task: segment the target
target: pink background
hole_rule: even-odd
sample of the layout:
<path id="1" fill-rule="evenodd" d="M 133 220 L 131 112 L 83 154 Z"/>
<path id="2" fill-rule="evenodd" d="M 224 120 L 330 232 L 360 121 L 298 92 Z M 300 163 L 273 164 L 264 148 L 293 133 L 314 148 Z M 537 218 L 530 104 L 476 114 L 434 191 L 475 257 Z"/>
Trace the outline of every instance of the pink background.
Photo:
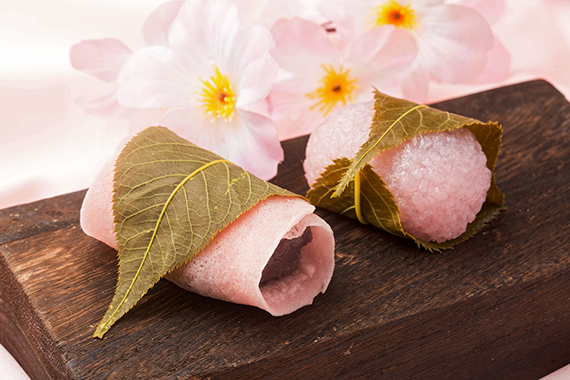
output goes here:
<path id="1" fill-rule="evenodd" d="M 61 0 L 0 0 L 0 179 L 0 209 L 87 188 L 98 169 L 129 130 L 127 121 L 101 119 L 87 114 L 73 102 L 80 95 L 101 94 L 112 90 L 112 86 L 72 69 L 69 62 L 69 48 L 83 39 L 118 38 L 133 50 L 143 47 L 142 26 L 145 19 L 162 0 L 85 0 L 81 1 Z M 512 55 L 512 74 L 505 82 L 488 85 L 457 85 L 431 84 L 428 102 L 438 101 L 508 84 L 540 78 L 548 80 L 570 100 L 570 0 L 507 0 L 505 12 L 493 29 L 496 35 Z M 0 379 L 27 379 L 25 374 L 4 348 L 0 345 Z M 570 379 L 570 365 L 546 377 L 550 380 Z"/>

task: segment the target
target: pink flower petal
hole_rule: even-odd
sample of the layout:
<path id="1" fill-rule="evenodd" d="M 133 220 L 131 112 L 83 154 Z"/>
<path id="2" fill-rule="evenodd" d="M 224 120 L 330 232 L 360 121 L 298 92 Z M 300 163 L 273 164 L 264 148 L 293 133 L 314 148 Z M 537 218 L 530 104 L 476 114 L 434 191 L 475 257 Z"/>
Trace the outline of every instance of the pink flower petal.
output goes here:
<path id="1" fill-rule="evenodd" d="M 280 140 L 293 138 L 311 133 L 324 119 L 323 114 L 319 111 L 312 108 L 314 101 L 305 95 L 312 91 L 317 84 L 318 77 L 313 80 L 302 77 L 296 77 L 285 81 L 275 83 L 268 99 L 269 103 L 270 114 L 276 125 L 278 135 Z"/>
<path id="2" fill-rule="evenodd" d="M 196 96 L 192 91 L 197 88 L 198 82 L 192 75 L 188 75 L 187 68 L 184 61 L 169 48 L 157 45 L 135 52 L 125 63 L 118 78 L 119 88 L 117 92 L 119 103 L 127 107 L 144 108 L 157 108 L 162 107 L 171 108 L 192 106 Z"/>
<path id="3" fill-rule="evenodd" d="M 565 40 L 567 45 L 570 46 L 570 23 L 567 21 L 570 20 L 570 2 L 566 0 L 541 0 L 540 3 L 557 29 Z"/>
<path id="4" fill-rule="evenodd" d="M 429 74 L 425 68 L 419 65 L 417 61 L 404 71 L 402 85 L 403 97 L 408 100 L 418 103 L 422 103 L 427 99 L 429 88 Z"/>
<path id="5" fill-rule="evenodd" d="M 485 69 L 479 76 L 469 83 L 475 84 L 498 83 L 507 79 L 510 74 L 511 57 L 509 53 L 502 43 L 497 39 L 495 39 L 493 46 L 486 54 L 487 62 Z"/>
<path id="6" fill-rule="evenodd" d="M 323 121 L 325 119 L 322 114 L 316 110 L 311 110 L 307 109 L 306 111 L 299 114 L 295 114 L 287 115 L 275 121 L 277 130 L 278 136 L 281 141 L 295 138 L 301 136 L 307 135 L 313 132 Z"/>
<path id="7" fill-rule="evenodd" d="M 167 46 L 169 45 L 168 36 L 170 27 L 174 19 L 177 15 L 181 7 L 186 2 L 176 0 L 164 3 L 158 6 L 149 16 L 145 22 L 143 28 L 143 33 L 145 41 L 149 46 L 156 45 L 162 45 Z"/>
<path id="8" fill-rule="evenodd" d="M 446 0 L 446 3 L 459 5 L 469 7 L 474 9 L 483 15 L 489 24 L 495 24 L 499 19 L 502 15 L 505 9 L 505 0 Z"/>
<path id="9" fill-rule="evenodd" d="M 132 53 L 130 49 L 120 41 L 116 39 L 99 39 L 97 40 L 86 40 L 72 46 L 70 50 L 70 57 L 71 63 L 74 68 L 85 72 L 107 82 L 115 82 L 123 64 Z"/>
<path id="10" fill-rule="evenodd" d="M 401 72 L 413 63 L 417 55 L 417 46 L 415 40 L 407 30 L 388 28 L 376 28 L 364 33 L 351 42 L 348 47 L 347 60 L 352 62 L 355 66 L 354 73 L 358 78 L 360 88 L 355 101 L 360 102 L 372 99 L 373 88 L 389 95 L 398 97 L 402 97 L 401 80 Z"/>
<path id="11" fill-rule="evenodd" d="M 348 10 L 330 3 L 330 1 L 326 0 L 316 6 L 318 11 L 326 18 L 332 21 L 332 26 L 336 32 L 340 37 L 341 41 L 340 45 L 343 47 L 355 37 L 355 23 L 354 14 Z"/>
<path id="12" fill-rule="evenodd" d="M 407 30 L 399 29 L 388 28 L 376 28 L 361 35 L 351 42 L 347 49 L 346 60 L 359 64 L 364 67 L 360 69 L 359 78 L 365 77 L 369 80 L 374 81 L 382 77 L 393 75 L 411 65 L 414 61 L 417 55 L 417 45 L 415 40 Z"/>
<path id="13" fill-rule="evenodd" d="M 352 40 L 346 48 L 345 57 L 347 61 L 366 63 L 371 61 L 377 56 L 379 52 L 389 40 L 395 28 L 391 26 L 385 26 L 372 29 L 358 36 Z"/>
<path id="14" fill-rule="evenodd" d="M 276 45 L 273 54 L 279 63 L 280 67 L 296 74 L 305 75 L 317 75 L 321 63 L 329 61 L 336 62 L 340 61 L 340 54 L 324 29 L 315 23 L 297 18 L 290 20 L 279 20 L 274 26 L 271 31 L 275 40 Z"/>
<path id="15" fill-rule="evenodd" d="M 186 109 L 172 109 L 165 113 L 160 122 L 163 126 L 167 127 L 180 136 L 233 162 L 260 178 L 267 180 L 276 175 L 278 163 L 283 160 L 283 153 L 273 121 L 265 116 L 240 109 L 234 116 L 234 120 L 229 123 L 219 119 L 214 121 L 203 119 L 199 109 Z"/>
<path id="16" fill-rule="evenodd" d="M 75 102 L 88 113 L 94 115 L 104 117 L 113 117 L 123 119 L 130 119 L 133 114 L 133 109 L 122 106 L 118 103 L 115 90 L 112 92 L 107 94 L 90 96 L 82 96 L 77 98 Z"/>
<path id="17" fill-rule="evenodd" d="M 321 64 L 330 64 L 337 69 L 349 70 L 350 78 L 357 80 L 358 88 L 353 90 L 351 101 L 363 101 L 371 99 L 373 95 L 373 87 L 391 95 L 398 96 L 402 94 L 399 72 L 410 65 L 416 57 L 417 47 L 414 38 L 405 30 L 396 30 L 391 26 L 367 31 L 348 43 L 344 60 L 339 51 L 335 49 L 335 57 L 325 57 L 317 55 L 310 57 L 297 53 L 296 44 L 306 44 L 306 39 L 291 39 L 290 53 L 282 55 L 284 59 L 297 60 L 296 64 L 304 66 L 301 73 L 293 72 L 294 77 L 275 84 L 269 96 L 270 112 L 275 121 L 280 139 L 290 138 L 310 133 L 324 120 L 325 115 L 315 107 L 316 99 L 310 99 L 307 95 L 322 86 L 321 80 L 324 73 Z M 284 28 L 283 35 L 289 37 L 293 34 Z M 324 33 L 318 25 L 314 30 L 315 33 Z M 334 107 L 341 107 L 342 103 L 336 103 Z M 299 24 L 308 22 L 299 20 Z M 302 34 L 308 35 L 308 31 Z"/>
<path id="18" fill-rule="evenodd" d="M 240 163 L 239 165 L 251 173 L 263 179 L 267 180 L 273 178 L 277 173 L 278 164 L 282 161 L 284 157 L 282 148 L 279 141 L 275 125 L 271 119 L 259 114 L 243 110 L 240 110 L 240 116 L 244 125 L 246 126 L 246 133 L 232 130 L 233 136 L 228 136 L 228 141 L 232 145 L 227 147 L 231 155 L 235 157 Z"/>
<path id="19" fill-rule="evenodd" d="M 275 119 L 278 119 L 296 112 L 300 109 L 309 109 L 313 102 L 306 94 L 311 92 L 318 87 L 318 77 L 313 78 L 298 76 L 293 78 L 275 83 L 269 95 L 269 107 L 271 116 Z"/>
<path id="20" fill-rule="evenodd" d="M 302 4 L 297 0 L 232 0 L 237 5 L 239 15 L 240 25 L 245 26 L 258 24 L 263 26 L 269 28 L 279 19 L 289 19 L 300 15 L 309 10 L 308 4 Z"/>
<path id="21" fill-rule="evenodd" d="M 318 11 L 324 16 L 329 19 L 345 41 L 349 41 L 371 29 L 371 22 L 373 19 L 371 11 L 376 6 L 386 1 L 370 0 L 353 0 L 349 1 L 343 0 L 322 0 L 317 7 Z M 399 0 L 400 4 L 404 5 L 410 1 L 407 0 Z"/>
<path id="22" fill-rule="evenodd" d="M 469 81 L 481 74 L 486 64 L 486 52 L 492 48 L 494 38 L 489 25 L 479 13 L 472 9 L 466 7 L 448 4 L 448 5 L 435 6 L 422 14 L 417 33 L 417 39 L 419 51 L 418 59 L 428 68 L 430 75 L 439 81 L 451 83 L 460 83 Z"/>

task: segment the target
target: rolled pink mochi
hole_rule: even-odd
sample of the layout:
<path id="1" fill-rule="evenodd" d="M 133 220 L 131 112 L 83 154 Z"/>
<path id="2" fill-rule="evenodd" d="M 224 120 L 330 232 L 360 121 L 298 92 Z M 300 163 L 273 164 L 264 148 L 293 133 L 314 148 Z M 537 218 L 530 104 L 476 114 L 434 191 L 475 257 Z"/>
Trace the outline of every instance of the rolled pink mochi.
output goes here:
<path id="1" fill-rule="evenodd" d="M 382 152 L 369 162 L 372 168 L 384 181 L 398 203 L 402 227 L 404 231 L 421 240 L 441 243 L 460 236 L 481 209 L 491 183 L 492 172 L 486 166 L 487 159 L 473 133 L 464 127 L 450 131 L 425 133 L 408 140 L 396 147 Z M 374 101 L 351 104 L 330 115 L 313 133 L 308 141 L 304 166 L 306 179 L 311 187 L 328 165 L 332 164 L 333 159 L 342 157 L 353 158 L 368 138 L 374 111 Z"/>
<path id="2" fill-rule="evenodd" d="M 288 314 L 304 306 L 312 304 L 314 297 L 326 290 L 333 274 L 334 264 L 334 237 L 330 226 L 313 212 L 314 207 L 301 198 L 276 196 L 270 196 L 243 214 L 217 235 L 203 250 L 187 263 L 169 273 L 166 278 L 184 289 L 206 296 L 231 302 L 259 307 L 275 316 Z M 116 249 L 112 203 L 114 165 L 120 150 L 101 169 L 85 196 L 80 215 L 81 227 L 85 233 Z M 293 271 L 260 285 L 263 271 L 282 239 L 291 239 L 299 237 L 309 228 L 313 239 L 301 249 L 300 258 L 297 252 L 298 263 Z"/>

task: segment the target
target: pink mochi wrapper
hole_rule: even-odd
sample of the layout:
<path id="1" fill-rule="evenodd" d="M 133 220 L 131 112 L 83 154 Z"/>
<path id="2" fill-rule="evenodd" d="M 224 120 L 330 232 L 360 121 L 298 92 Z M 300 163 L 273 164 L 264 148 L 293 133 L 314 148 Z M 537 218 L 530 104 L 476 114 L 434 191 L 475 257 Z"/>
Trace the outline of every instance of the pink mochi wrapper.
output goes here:
<path id="1" fill-rule="evenodd" d="M 167 279 L 184 289 L 205 296 L 230 302 L 258 307 L 275 316 L 285 315 L 311 304 L 317 295 L 325 292 L 331 280 L 334 268 L 334 238 L 332 230 L 328 224 L 314 213 L 315 208 L 302 198 L 273 195 L 263 200 L 244 213 L 214 237 L 210 243 L 192 259 L 166 275 Z M 117 250 L 114 227 L 113 210 L 113 182 L 115 161 L 127 140 L 125 140 L 115 154 L 100 170 L 85 197 L 80 214 L 81 227 L 86 234 L 99 240 Z M 311 229 L 312 239 L 310 243 L 301 248 L 301 257 L 296 270 L 260 287 L 262 272 L 282 239 L 290 239 L 301 236 L 307 227 Z"/>

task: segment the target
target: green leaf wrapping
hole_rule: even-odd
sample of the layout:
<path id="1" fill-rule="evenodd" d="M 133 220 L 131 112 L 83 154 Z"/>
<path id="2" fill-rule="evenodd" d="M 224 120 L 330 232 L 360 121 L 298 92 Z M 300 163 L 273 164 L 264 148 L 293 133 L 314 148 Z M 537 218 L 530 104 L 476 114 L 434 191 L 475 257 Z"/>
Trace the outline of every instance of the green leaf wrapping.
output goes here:
<path id="1" fill-rule="evenodd" d="M 124 148 L 117 159 L 114 180 L 113 209 L 119 261 L 119 274 L 115 295 L 107 312 L 96 329 L 94 336 L 102 338 L 112 325 L 129 310 L 167 273 L 187 262 L 209 244 L 216 234 L 260 201 L 272 195 L 293 196 L 297 195 L 251 175 L 243 169 L 206 150 L 197 147 L 165 128 L 153 127 L 143 131 L 132 139 Z"/>
<path id="2" fill-rule="evenodd" d="M 494 170 L 501 144 L 502 129 L 496 122 L 485 123 L 469 118 L 417 104 L 402 99 L 392 98 L 375 90 L 375 110 L 368 139 L 361 147 L 357 154 L 351 159 L 339 157 L 329 166 L 324 171 L 307 194 L 309 201 L 314 204 L 373 225 L 393 234 L 415 240 L 417 244 L 431 251 L 437 251 L 450 248 L 472 236 L 497 215 L 503 207 L 504 196 L 495 184 Z M 424 133 L 452 130 L 457 128 L 466 128 L 473 132 L 487 158 L 487 166 L 493 174 L 485 203 L 473 222 L 468 225 L 466 231 L 457 238 L 442 243 L 428 242 L 415 238 L 403 230 L 400 220 L 400 211 L 394 197 L 378 174 L 373 171 L 369 163 L 380 152 L 398 146 L 407 140 Z M 357 186 L 359 191 L 355 192 Z"/>

